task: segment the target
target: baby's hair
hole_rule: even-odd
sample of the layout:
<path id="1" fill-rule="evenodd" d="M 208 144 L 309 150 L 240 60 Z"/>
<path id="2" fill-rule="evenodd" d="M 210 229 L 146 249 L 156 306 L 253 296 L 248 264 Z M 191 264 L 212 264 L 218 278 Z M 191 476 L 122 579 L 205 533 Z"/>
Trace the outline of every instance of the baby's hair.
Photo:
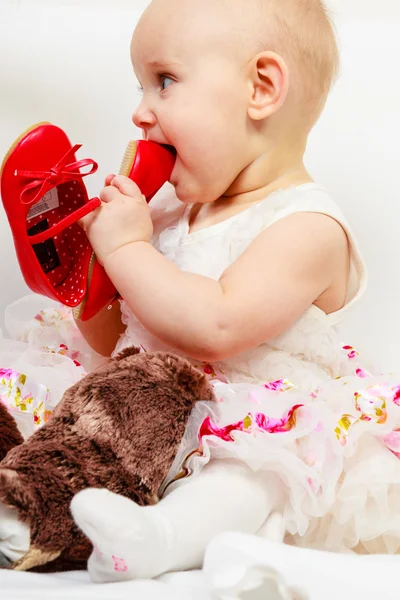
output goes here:
<path id="1" fill-rule="evenodd" d="M 306 116 L 312 126 L 318 118 L 324 106 L 330 90 L 338 74 L 340 61 L 335 29 L 328 10 L 323 0 L 257 0 L 261 14 L 264 40 L 260 40 L 260 50 L 272 50 L 281 55 L 287 62 L 293 78 L 292 82 L 297 92 L 298 100 L 306 110 Z"/>

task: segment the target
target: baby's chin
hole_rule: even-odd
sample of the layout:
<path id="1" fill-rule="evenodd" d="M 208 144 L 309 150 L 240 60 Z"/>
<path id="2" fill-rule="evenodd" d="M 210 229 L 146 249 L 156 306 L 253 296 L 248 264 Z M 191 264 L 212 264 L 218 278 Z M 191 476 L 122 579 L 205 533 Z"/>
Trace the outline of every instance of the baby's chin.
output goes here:
<path id="1" fill-rule="evenodd" d="M 199 204 L 204 204 L 213 202 L 218 199 L 210 195 L 210 190 L 198 185 L 194 182 L 185 182 L 181 180 L 176 181 L 169 181 L 175 189 L 175 193 L 178 200 L 184 204 L 188 205 Z"/>
<path id="2" fill-rule="evenodd" d="M 177 197 L 179 201 L 186 205 L 205 204 L 214 202 L 217 199 L 211 198 L 207 198 L 204 194 L 181 192 L 175 187 L 175 192 Z"/>
<path id="3" fill-rule="evenodd" d="M 204 181 L 202 181 L 198 174 L 191 171 L 180 159 L 179 154 L 177 154 L 175 165 L 170 178 L 169 182 L 175 189 L 176 196 L 181 203 L 188 205 L 210 202 L 214 201 L 214 198 L 209 198 L 210 194 L 210 186 Z"/>
<path id="4" fill-rule="evenodd" d="M 188 204 L 192 204 L 197 203 L 197 194 L 194 193 L 194 191 L 190 185 L 184 183 L 180 180 L 170 180 L 170 184 L 174 187 L 176 196 L 181 203 Z"/>

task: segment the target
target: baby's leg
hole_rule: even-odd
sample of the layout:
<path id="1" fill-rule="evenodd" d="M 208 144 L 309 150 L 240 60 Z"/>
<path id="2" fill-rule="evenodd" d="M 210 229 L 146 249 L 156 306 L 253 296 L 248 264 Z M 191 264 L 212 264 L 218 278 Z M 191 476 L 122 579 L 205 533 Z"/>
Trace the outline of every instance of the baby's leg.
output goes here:
<path id="1" fill-rule="evenodd" d="M 79 493 L 72 502 L 71 507 L 76 523 L 91 540 L 95 549 L 88 563 L 88 569 L 93 580 L 99 582 L 125 580 L 141 578 L 152 578 L 166 572 L 201 568 L 206 547 L 216 534 L 231 531 L 255 534 L 265 522 L 272 509 L 272 500 L 260 475 L 254 473 L 245 465 L 236 461 L 217 461 L 208 464 L 198 477 L 174 490 L 155 506 L 141 507 L 129 500 L 105 490 L 91 489 Z"/>

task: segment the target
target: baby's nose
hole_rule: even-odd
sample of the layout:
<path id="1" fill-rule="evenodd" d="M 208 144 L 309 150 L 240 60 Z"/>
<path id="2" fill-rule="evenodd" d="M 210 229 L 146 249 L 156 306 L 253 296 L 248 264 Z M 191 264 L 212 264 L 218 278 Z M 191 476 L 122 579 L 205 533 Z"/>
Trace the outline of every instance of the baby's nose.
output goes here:
<path id="1" fill-rule="evenodd" d="M 152 111 L 142 102 L 133 114 L 132 119 L 135 126 L 144 130 L 153 127 L 156 123 L 157 119 L 153 111 Z"/>

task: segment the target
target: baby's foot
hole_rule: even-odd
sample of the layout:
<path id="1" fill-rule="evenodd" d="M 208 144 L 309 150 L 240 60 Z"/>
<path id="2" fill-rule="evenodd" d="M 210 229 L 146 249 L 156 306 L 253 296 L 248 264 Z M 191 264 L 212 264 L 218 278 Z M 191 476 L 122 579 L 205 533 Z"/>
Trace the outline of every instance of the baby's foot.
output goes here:
<path id="1" fill-rule="evenodd" d="M 71 504 L 71 511 L 77 524 L 93 544 L 94 550 L 88 562 L 88 569 L 93 582 L 110 582 L 152 578 L 164 573 L 167 569 L 166 565 L 167 555 L 167 525 L 152 511 L 152 507 L 141 507 L 132 501 L 122 496 L 112 493 L 105 489 L 88 489 L 77 494 Z"/>
<path id="2" fill-rule="evenodd" d="M 0 503 L 0 568 L 7 566 L 23 557 L 28 551 L 30 547 L 30 530 L 27 525 L 19 521 L 17 511 Z"/>

